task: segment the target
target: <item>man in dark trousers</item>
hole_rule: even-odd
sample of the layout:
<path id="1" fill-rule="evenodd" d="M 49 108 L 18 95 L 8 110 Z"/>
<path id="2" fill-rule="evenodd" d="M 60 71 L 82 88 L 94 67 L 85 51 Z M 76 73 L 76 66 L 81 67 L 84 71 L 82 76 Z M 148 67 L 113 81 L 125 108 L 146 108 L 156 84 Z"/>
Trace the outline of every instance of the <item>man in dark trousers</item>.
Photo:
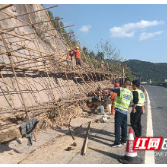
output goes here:
<path id="1" fill-rule="evenodd" d="M 115 88 L 111 89 L 113 92 L 117 93 L 117 96 L 115 102 L 114 100 L 115 114 L 115 141 L 112 147 L 119 147 L 123 145 L 126 145 L 127 137 L 127 118 L 128 110 L 131 100 L 132 102 L 133 97 L 132 93 L 129 89 L 129 87 L 131 83 L 129 79 L 125 79 L 123 86 L 119 88 Z M 121 130 L 121 142 L 120 139 L 120 128 Z"/>
<path id="2" fill-rule="evenodd" d="M 142 131 L 141 121 L 141 117 L 143 112 L 142 111 L 142 106 L 144 106 L 145 97 L 143 91 L 142 92 L 139 88 L 140 86 L 140 82 L 138 80 L 134 80 L 133 82 L 132 80 L 133 88 L 133 104 L 132 111 L 130 117 L 130 119 L 131 125 L 135 133 L 136 138 L 137 137 L 141 137 Z"/>

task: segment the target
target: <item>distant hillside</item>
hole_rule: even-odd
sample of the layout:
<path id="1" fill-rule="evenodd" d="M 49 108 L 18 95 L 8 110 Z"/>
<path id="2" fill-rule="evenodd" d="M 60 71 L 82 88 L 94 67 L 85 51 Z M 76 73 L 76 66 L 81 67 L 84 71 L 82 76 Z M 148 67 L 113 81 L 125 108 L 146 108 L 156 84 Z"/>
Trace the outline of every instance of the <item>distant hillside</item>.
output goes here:
<path id="1" fill-rule="evenodd" d="M 151 79 L 153 81 L 157 81 L 164 82 L 165 79 L 167 79 L 167 63 L 153 63 L 144 61 L 136 60 L 130 60 L 126 61 L 127 66 L 131 68 L 132 74 L 133 74 L 139 78 L 140 78 L 141 81 L 149 81 Z"/>

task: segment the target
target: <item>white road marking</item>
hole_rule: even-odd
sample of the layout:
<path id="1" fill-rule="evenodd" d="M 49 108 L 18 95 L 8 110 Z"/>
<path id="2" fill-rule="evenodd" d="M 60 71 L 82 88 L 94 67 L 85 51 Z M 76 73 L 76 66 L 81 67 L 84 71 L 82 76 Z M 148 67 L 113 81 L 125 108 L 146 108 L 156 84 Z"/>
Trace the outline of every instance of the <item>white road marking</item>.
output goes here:
<path id="1" fill-rule="evenodd" d="M 147 127 L 146 136 L 149 137 L 153 137 L 153 130 L 152 119 L 152 115 L 150 101 L 149 96 L 147 91 L 146 90 L 147 98 Z M 154 151 L 146 151 L 145 154 L 145 164 L 155 164 Z"/>

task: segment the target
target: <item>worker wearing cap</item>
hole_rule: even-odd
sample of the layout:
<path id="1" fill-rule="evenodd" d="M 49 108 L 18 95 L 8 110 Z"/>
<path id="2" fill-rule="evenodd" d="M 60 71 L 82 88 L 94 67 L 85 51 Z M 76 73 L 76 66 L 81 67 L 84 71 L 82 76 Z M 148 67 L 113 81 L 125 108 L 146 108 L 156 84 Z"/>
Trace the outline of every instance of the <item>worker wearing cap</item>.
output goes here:
<path id="1" fill-rule="evenodd" d="M 115 114 L 115 110 L 114 103 L 116 99 L 117 95 L 117 93 L 116 92 L 112 92 L 110 93 L 112 102 L 111 110 L 111 114 L 114 115 Z M 119 83 L 117 81 L 114 85 L 115 88 L 119 88 Z"/>
<path id="2" fill-rule="evenodd" d="M 132 111 L 130 115 L 130 121 L 136 137 L 141 137 L 142 131 L 141 121 L 141 117 L 143 112 L 142 109 L 143 104 L 144 106 L 145 97 L 143 92 L 139 89 L 140 83 L 138 80 L 134 80 L 133 82 L 132 80 L 133 86 L 133 104 Z"/>
<path id="3" fill-rule="evenodd" d="M 80 65 L 81 67 L 81 57 L 78 45 L 76 48 L 76 50 L 73 50 L 75 54 L 76 64 L 76 65 Z"/>

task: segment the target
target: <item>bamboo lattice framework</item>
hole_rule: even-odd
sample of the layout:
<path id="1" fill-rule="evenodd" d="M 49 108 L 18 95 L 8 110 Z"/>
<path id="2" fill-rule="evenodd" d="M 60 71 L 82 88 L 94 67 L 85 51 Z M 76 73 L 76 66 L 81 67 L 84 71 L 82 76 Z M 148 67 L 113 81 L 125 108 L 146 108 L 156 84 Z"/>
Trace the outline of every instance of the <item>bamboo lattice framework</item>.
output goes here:
<path id="1" fill-rule="evenodd" d="M 67 48 L 73 48 L 72 43 L 69 37 L 69 44 L 65 41 L 64 35 L 73 34 L 75 33 L 73 32 L 62 33 L 62 29 L 73 26 L 75 25 L 70 25 L 61 27 L 59 23 L 59 28 L 54 28 L 51 22 L 57 19 L 58 23 L 61 18 L 50 19 L 49 15 L 47 10 L 59 6 L 57 5 L 45 8 L 41 7 L 35 10 L 31 5 L 14 5 L 11 4 L 7 5 L 0 6 L 0 70 L 1 84 L 3 87 L 0 97 L 4 96 L 9 97 L 8 101 L 9 105 L 8 107 L 2 105 L 0 108 L 0 121 L 8 118 L 26 114 L 27 119 L 30 119 L 35 116 L 35 113 L 42 113 L 48 111 L 52 108 L 56 108 L 65 103 L 72 103 L 78 101 L 86 100 L 85 93 L 94 89 L 98 85 L 95 81 L 100 81 L 102 77 L 109 80 L 113 80 L 120 77 L 110 72 L 105 72 L 94 68 L 93 65 L 88 65 L 88 59 L 83 52 L 86 63 L 80 68 L 74 67 L 74 69 L 66 70 L 66 62 Z M 60 97 L 63 93 L 62 86 L 60 83 L 59 92 L 56 92 L 57 87 L 55 79 L 56 77 L 64 78 L 68 91 L 63 94 L 68 94 L 68 97 Z M 42 87 L 41 90 L 47 90 L 47 95 L 49 100 L 45 101 L 41 100 L 39 95 L 40 93 L 39 89 L 34 86 L 38 84 L 38 87 Z M 71 81 L 72 78 L 78 87 L 78 91 L 84 96 L 80 98 L 76 97 L 75 88 Z M 33 104 L 27 104 L 28 99 L 27 96 L 34 100 Z M 23 13 L 19 13 L 18 9 L 20 7 L 25 10 Z M 41 86 L 40 80 L 37 82 L 37 78 L 40 78 L 45 86 Z M 12 79 L 11 84 L 7 83 Z M 20 100 L 19 105 L 15 104 Z M 80 77 L 80 81 L 76 80 Z M 17 100 L 15 99 L 17 93 Z M 60 32 L 56 31 L 60 29 Z"/>

